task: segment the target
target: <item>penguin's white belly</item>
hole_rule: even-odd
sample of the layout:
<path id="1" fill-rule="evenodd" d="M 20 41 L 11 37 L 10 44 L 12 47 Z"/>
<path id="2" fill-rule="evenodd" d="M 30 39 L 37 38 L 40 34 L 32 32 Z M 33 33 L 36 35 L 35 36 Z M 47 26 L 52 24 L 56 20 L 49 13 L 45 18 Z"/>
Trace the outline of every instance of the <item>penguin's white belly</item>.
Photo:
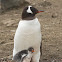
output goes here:
<path id="1" fill-rule="evenodd" d="M 39 22 L 38 24 L 34 24 L 30 25 L 31 24 L 25 25 L 26 23 L 24 25 L 22 24 L 18 27 L 14 38 L 14 45 L 13 56 L 18 52 L 22 50 L 27 49 L 30 47 L 33 47 L 35 51 L 39 51 L 40 47 L 41 38 L 41 34 Z"/>

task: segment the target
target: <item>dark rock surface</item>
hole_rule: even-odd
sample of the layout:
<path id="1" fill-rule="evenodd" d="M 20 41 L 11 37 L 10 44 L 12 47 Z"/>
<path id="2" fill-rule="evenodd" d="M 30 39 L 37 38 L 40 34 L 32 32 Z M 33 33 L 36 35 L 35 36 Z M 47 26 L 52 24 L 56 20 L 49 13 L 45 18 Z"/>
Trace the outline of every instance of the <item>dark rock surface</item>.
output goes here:
<path id="1" fill-rule="evenodd" d="M 25 2 L 25 0 L 0 0 L 0 12 L 2 10 L 6 10 L 7 9 L 15 6 L 19 6 Z"/>

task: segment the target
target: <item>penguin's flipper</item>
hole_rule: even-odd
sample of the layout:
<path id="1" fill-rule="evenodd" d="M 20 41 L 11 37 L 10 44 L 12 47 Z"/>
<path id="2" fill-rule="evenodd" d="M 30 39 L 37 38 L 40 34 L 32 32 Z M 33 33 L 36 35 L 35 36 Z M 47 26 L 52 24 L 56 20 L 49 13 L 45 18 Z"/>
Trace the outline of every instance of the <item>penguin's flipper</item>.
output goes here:
<path id="1" fill-rule="evenodd" d="M 41 41 L 40 48 L 40 52 L 42 56 L 42 43 Z"/>

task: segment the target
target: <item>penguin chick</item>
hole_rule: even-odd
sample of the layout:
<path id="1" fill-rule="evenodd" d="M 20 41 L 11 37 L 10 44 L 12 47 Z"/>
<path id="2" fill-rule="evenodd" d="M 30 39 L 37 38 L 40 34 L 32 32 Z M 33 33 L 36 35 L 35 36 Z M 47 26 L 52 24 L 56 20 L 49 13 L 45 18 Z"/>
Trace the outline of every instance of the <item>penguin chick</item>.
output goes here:
<path id="1" fill-rule="evenodd" d="M 33 54 L 34 50 L 32 47 L 28 48 L 27 50 L 23 50 L 15 54 L 15 56 L 13 58 L 14 61 L 17 62 L 30 62 L 32 57 L 32 52 Z"/>

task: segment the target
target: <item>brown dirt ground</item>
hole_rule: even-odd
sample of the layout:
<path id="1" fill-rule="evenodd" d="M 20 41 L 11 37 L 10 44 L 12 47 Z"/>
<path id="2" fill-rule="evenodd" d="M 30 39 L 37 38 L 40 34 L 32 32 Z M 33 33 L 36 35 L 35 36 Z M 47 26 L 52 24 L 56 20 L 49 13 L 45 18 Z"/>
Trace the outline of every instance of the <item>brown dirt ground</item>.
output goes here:
<path id="1" fill-rule="evenodd" d="M 46 0 L 46 2 L 43 0 L 33 0 L 35 1 L 32 0 L 30 1 L 29 1 L 31 5 L 35 6 L 36 8 L 40 10 L 44 10 L 46 12 L 40 13 L 37 15 L 35 16 L 37 16 L 39 20 L 41 25 L 41 26 L 42 31 L 41 29 L 42 36 L 42 52 L 41 61 L 44 62 L 56 62 L 54 61 L 58 62 L 62 62 L 62 0 Z M 9 11 L 5 12 L 5 13 L 0 15 L 0 58 L 6 58 L 4 57 L 9 58 L 12 56 L 13 46 L 13 40 L 16 28 L 17 28 L 17 25 L 21 18 L 22 9 L 26 6 L 28 5 L 25 5 L 27 4 L 23 5 L 19 8 L 13 9 Z"/>

